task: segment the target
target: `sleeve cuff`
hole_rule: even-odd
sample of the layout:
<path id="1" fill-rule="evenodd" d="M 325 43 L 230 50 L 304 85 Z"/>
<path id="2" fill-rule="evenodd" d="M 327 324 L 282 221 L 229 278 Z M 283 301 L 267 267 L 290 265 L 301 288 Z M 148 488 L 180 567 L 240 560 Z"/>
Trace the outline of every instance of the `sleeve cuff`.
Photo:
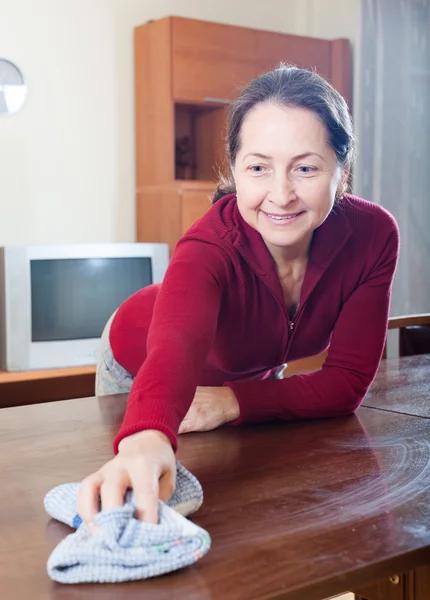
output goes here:
<path id="1" fill-rule="evenodd" d="M 277 397 L 280 391 L 280 381 L 276 380 L 266 380 L 262 381 L 238 382 L 231 382 L 224 384 L 232 389 L 239 403 L 240 414 L 238 418 L 229 425 L 236 426 L 245 423 L 257 423 L 273 421 L 279 418 L 279 411 Z"/>
<path id="2" fill-rule="evenodd" d="M 173 430 L 160 421 L 142 421 L 129 426 L 122 426 L 113 443 L 113 450 L 115 455 L 119 452 L 118 447 L 121 441 L 125 438 L 136 433 L 147 430 L 156 430 L 165 434 L 170 441 L 174 452 L 176 453 L 177 449 L 177 437 L 174 433 Z"/>

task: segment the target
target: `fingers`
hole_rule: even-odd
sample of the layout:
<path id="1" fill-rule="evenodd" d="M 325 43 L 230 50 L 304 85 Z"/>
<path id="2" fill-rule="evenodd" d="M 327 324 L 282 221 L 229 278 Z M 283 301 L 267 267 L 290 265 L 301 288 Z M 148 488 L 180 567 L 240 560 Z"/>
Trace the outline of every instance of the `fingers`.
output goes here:
<path id="1" fill-rule="evenodd" d="M 111 475 L 103 481 L 100 490 L 102 509 L 104 510 L 108 510 L 113 508 L 122 506 L 124 503 L 124 497 L 128 487 L 130 486 L 130 480 L 126 472 Z"/>
<path id="2" fill-rule="evenodd" d="M 174 471 L 168 471 L 162 475 L 159 481 L 159 499 L 166 503 L 170 500 L 175 490 L 176 480 L 176 470 Z"/>
<path id="3" fill-rule="evenodd" d="M 92 521 L 99 509 L 99 497 L 100 489 L 103 483 L 103 476 L 101 472 L 97 472 L 84 479 L 79 487 L 78 496 L 78 502 L 77 506 L 78 512 L 83 521 L 87 524 Z"/>
<path id="4" fill-rule="evenodd" d="M 185 418 L 181 423 L 179 428 L 178 433 L 181 434 L 186 433 L 188 430 L 188 422 Z"/>
<path id="5" fill-rule="evenodd" d="M 158 523 L 158 508 L 159 488 L 158 473 L 154 470 L 146 469 L 140 472 L 135 471 L 131 473 L 131 483 L 133 488 L 136 507 L 137 518 L 146 522 L 156 524 Z"/>
<path id="6" fill-rule="evenodd" d="M 199 431 L 198 412 L 195 407 L 192 406 L 187 413 L 181 423 L 179 427 L 178 433 L 180 434 L 187 433 L 195 431 Z"/>
<path id="7" fill-rule="evenodd" d="M 86 478 L 80 485 L 78 495 L 78 513 L 89 528 L 99 509 L 108 510 L 123 505 L 126 492 L 128 488 L 133 488 L 136 507 L 137 518 L 149 523 L 158 523 L 159 494 L 166 503 L 174 492 L 176 473 L 175 458 L 169 439 L 163 434 L 146 431 L 126 443 L 127 438 L 117 456 L 103 466 L 100 470 Z M 101 508 L 99 504 L 99 497 L 101 501 Z"/>

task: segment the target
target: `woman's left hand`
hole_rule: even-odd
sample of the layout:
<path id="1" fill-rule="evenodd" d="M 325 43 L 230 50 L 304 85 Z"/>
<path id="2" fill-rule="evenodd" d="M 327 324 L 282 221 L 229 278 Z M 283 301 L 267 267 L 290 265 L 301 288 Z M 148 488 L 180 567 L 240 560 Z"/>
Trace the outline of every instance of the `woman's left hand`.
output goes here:
<path id="1" fill-rule="evenodd" d="M 179 428 L 179 434 L 191 432 L 204 431 L 209 431 L 238 418 L 240 413 L 239 404 L 233 391 L 227 386 L 222 387 L 198 387 L 192 403 L 186 415 Z"/>

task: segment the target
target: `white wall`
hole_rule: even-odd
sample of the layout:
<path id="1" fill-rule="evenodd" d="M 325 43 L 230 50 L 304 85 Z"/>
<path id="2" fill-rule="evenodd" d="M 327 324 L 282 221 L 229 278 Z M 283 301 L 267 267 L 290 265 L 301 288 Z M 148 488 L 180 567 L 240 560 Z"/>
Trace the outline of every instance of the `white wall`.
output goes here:
<path id="1" fill-rule="evenodd" d="M 359 0 L 269 0 L 245 3 L 241 0 L 221 0 L 211 3 L 198 0 L 11 0 L 0 0 L 0 56 L 16 62 L 25 75 L 29 88 L 27 103 L 20 113 L 0 120 L 0 244 L 123 241 L 134 241 L 134 154 L 133 57 L 132 37 L 133 27 L 150 19 L 172 14 L 240 25 L 327 38 L 346 37 L 355 40 Z"/>
<path id="2" fill-rule="evenodd" d="M 350 39 L 354 46 L 357 36 L 357 25 L 359 17 L 360 4 L 360 0 L 297 0 L 294 4 L 295 6 L 293 24 L 289 32 L 297 34 L 330 39 L 345 37 Z"/>

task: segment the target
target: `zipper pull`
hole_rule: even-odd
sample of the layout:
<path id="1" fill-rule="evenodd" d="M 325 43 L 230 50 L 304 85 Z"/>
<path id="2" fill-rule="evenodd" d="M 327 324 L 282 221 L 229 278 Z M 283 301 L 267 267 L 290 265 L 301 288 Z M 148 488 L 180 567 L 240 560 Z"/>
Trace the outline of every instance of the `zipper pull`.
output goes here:
<path id="1" fill-rule="evenodd" d="M 294 325 L 294 321 L 290 321 L 289 326 L 289 332 L 291 333 L 293 331 L 295 323 Z"/>

